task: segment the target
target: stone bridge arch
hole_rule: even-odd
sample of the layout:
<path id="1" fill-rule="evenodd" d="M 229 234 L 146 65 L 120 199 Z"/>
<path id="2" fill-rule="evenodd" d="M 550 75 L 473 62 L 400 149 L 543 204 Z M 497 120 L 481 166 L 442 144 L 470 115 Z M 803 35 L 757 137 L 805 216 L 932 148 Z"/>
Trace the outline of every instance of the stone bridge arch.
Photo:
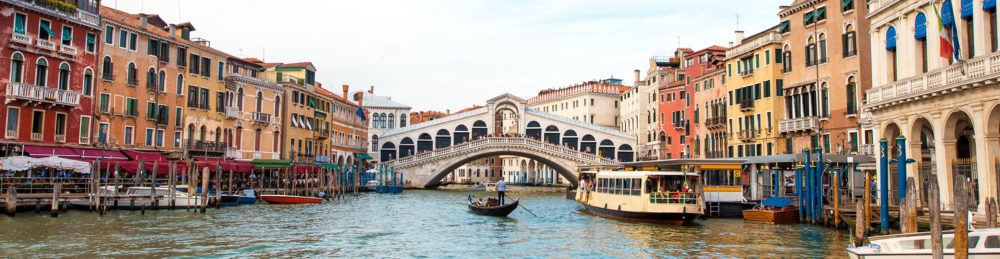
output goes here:
<path id="1" fill-rule="evenodd" d="M 485 151 L 469 153 L 468 155 L 460 159 L 455 159 L 438 167 L 441 170 L 434 170 L 433 176 L 429 178 L 423 186 L 425 188 L 435 188 L 439 185 L 441 180 L 463 165 L 482 158 L 505 155 L 522 157 L 532 159 L 541 163 L 556 171 L 559 175 L 568 180 L 573 187 L 577 187 L 578 179 L 575 173 L 577 167 L 572 164 L 567 164 L 563 161 L 559 161 L 555 159 L 550 159 L 547 155 L 534 152 L 529 152 L 518 150 L 499 150 L 497 151 Z"/>

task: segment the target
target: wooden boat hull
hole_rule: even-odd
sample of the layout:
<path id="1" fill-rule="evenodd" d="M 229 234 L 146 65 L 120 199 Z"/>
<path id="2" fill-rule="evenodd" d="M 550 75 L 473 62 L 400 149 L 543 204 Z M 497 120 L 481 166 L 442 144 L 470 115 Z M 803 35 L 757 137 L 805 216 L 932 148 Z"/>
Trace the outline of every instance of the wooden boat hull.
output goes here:
<path id="1" fill-rule="evenodd" d="M 584 204 L 585 208 L 591 213 L 603 217 L 623 220 L 675 225 L 688 225 L 701 215 L 700 213 L 665 213 L 637 212 L 623 211 L 601 208 Z"/>
<path id="2" fill-rule="evenodd" d="M 283 195 L 274 195 L 267 194 L 259 196 L 263 200 L 273 204 L 303 204 L 316 203 L 320 203 L 324 200 L 322 198 L 310 197 L 303 196 Z"/>
<path id="3" fill-rule="evenodd" d="M 799 213 L 798 209 L 772 210 L 749 209 L 743 211 L 743 216 L 746 221 L 757 222 L 770 223 L 774 224 L 799 222 Z"/>
<path id="4" fill-rule="evenodd" d="M 469 211 L 477 215 L 490 216 L 505 217 L 514 211 L 517 207 L 519 203 L 519 200 L 513 200 L 515 201 L 499 206 L 489 207 L 485 207 L 475 206 L 471 204 L 468 204 Z"/>

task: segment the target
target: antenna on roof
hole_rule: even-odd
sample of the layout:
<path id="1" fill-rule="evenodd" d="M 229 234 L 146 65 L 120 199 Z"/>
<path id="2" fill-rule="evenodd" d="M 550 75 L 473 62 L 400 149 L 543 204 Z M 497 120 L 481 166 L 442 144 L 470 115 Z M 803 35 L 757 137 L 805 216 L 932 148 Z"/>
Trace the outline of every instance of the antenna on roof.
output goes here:
<path id="1" fill-rule="evenodd" d="M 181 21 L 182 21 L 181 12 L 180 4 L 180 0 L 177 1 L 178 18 L 178 22 Z"/>
<path id="2" fill-rule="evenodd" d="M 735 15 L 736 19 L 736 29 L 739 30 L 739 14 L 737 14 Z"/>

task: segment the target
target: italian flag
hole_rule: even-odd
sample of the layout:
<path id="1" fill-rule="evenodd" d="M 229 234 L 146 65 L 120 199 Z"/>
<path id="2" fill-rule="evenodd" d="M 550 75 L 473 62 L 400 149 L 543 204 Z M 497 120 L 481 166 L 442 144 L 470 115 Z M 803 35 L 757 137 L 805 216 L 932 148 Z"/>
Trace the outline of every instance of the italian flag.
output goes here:
<path id="1" fill-rule="evenodd" d="M 943 4 L 942 8 L 949 12 L 949 16 L 951 21 L 951 25 L 946 27 L 944 24 L 944 18 L 938 10 L 937 5 L 933 6 L 938 19 L 938 24 L 940 39 L 940 56 L 944 58 L 951 58 L 955 51 L 954 44 L 953 32 L 954 28 L 954 22 L 953 17 L 951 13 L 950 2 L 946 0 Z"/>

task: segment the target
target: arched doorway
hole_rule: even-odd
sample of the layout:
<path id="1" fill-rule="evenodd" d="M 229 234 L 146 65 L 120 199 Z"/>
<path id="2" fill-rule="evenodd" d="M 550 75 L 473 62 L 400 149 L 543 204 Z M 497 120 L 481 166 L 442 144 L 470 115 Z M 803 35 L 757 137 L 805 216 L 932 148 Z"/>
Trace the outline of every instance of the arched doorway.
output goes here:
<path id="1" fill-rule="evenodd" d="M 465 142 L 469 140 L 469 132 L 468 128 L 464 125 L 459 125 L 455 128 L 454 133 L 454 138 L 453 140 L 455 145 L 457 145 Z"/>
<path id="2" fill-rule="evenodd" d="M 573 130 L 568 130 L 563 134 L 562 143 L 562 144 L 574 150 L 578 150 L 578 140 L 577 133 Z"/>
<path id="3" fill-rule="evenodd" d="M 536 121 L 532 121 L 527 124 L 525 134 L 527 138 L 536 139 L 541 139 L 541 129 L 540 124 Z"/>
<path id="4" fill-rule="evenodd" d="M 597 154 L 597 145 L 596 140 L 592 135 L 588 134 L 584 135 L 581 141 L 580 148 L 581 151 L 592 154 Z"/>
<path id="5" fill-rule="evenodd" d="M 429 151 L 433 149 L 433 140 L 430 134 L 427 133 L 423 133 L 419 135 L 417 143 L 417 152 L 419 153 Z"/>
<path id="6" fill-rule="evenodd" d="M 508 107 L 504 107 L 496 110 L 494 117 L 494 132 L 505 134 L 516 134 L 518 131 L 518 122 L 519 118 L 516 112 Z"/>
<path id="7" fill-rule="evenodd" d="M 626 144 L 623 144 L 619 146 L 618 151 L 618 160 L 621 162 L 633 162 L 634 160 L 634 154 L 630 145 Z"/>
<path id="8" fill-rule="evenodd" d="M 948 116 L 945 122 L 944 135 L 946 148 L 945 150 L 950 163 L 951 175 L 953 178 L 953 188 L 961 181 L 967 181 L 970 189 L 969 204 L 969 208 L 975 211 L 978 206 L 980 201 L 980 187 L 984 183 L 979 180 L 980 176 L 979 173 L 985 170 L 977 170 L 979 165 L 976 160 L 976 155 L 975 128 L 970 116 L 965 111 L 955 111 Z M 982 166 L 989 166 L 983 162 Z"/>
<path id="9" fill-rule="evenodd" d="M 600 142 L 599 155 L 602 157 L 610 159 L 614 159 L 615 157 L 615 148 L 614 144 L 611 140 L 605 139 Z"/>
<path id="10" fill-rule="evenodd" d="M 396 147 L 393 143 L 389 142 L 387 142 L 382 144 L 380 151 L 380 160 L 383 162 L 395 159 L 396 157 Z"/>
<path id="11" fill-rule="evenodd" d="M 488 129 L 486 123 L 480 120 L 478 120 L 473 123 L 472 132 L 472 139 L 476 139 L 484 137 L 488 134 Z"/>
<path id="12" fill-rule="evenodd" d="M 414 151 L 414 144 L 412 139 L 408 137 L 405 137 L 400 141 L 399 150 L 398 149 L 400 159 L 401 158 L 406 157 L 413 155 Z"/>
<path id="13" fill-rule="evenodd" d="M 559 145 L 560 139 L 560 133 L 558 127 L 557 127 L 553 125 L 550 125 L 546 127 L 545 132 L 545 142 L 555 145 Z"/>
<path id="14" fill-rule="evenodd" d="M 891 161 L 897 158 L 899 153 L 898 145 L 896 143 L 896 137 L 900 135 L 901 131 L 899 126 L 893 122 L 888 123 L 882 132 L 884 138 L 887 142 L 887 154 L 889 161 Z M 887 192 L 890 205 L 899 205 L 899 183 L 898 166 L 895 164 L 888 164 L 888 188 Z M 815 146 L 816 142 L 809 145 L 811 146 Z"/>
<path id="15" fill-rule="evenodd" d="M 451 144 L 451 136 L 448 130 L 442 129 L 441 129 L 437 132 L 435 140 L 435 148 L 442 148 L 449 147 Z"/>
<path id="16" fill-rule="evenodd" d="M 916 187 L 919 191 L 920 197 L 919 196 L 920 204 L 926 205 L 927 199 L 927 191 L 924 187 L 928 181 L 938 181 L 937 166 L 935 155 L 936 146 L 935 145 L 935 138 L 936 134 L 929 120 L 921 117 L 914 121 L 907 142 L 908 142 L 907 155 L 916 161 Z"/>

